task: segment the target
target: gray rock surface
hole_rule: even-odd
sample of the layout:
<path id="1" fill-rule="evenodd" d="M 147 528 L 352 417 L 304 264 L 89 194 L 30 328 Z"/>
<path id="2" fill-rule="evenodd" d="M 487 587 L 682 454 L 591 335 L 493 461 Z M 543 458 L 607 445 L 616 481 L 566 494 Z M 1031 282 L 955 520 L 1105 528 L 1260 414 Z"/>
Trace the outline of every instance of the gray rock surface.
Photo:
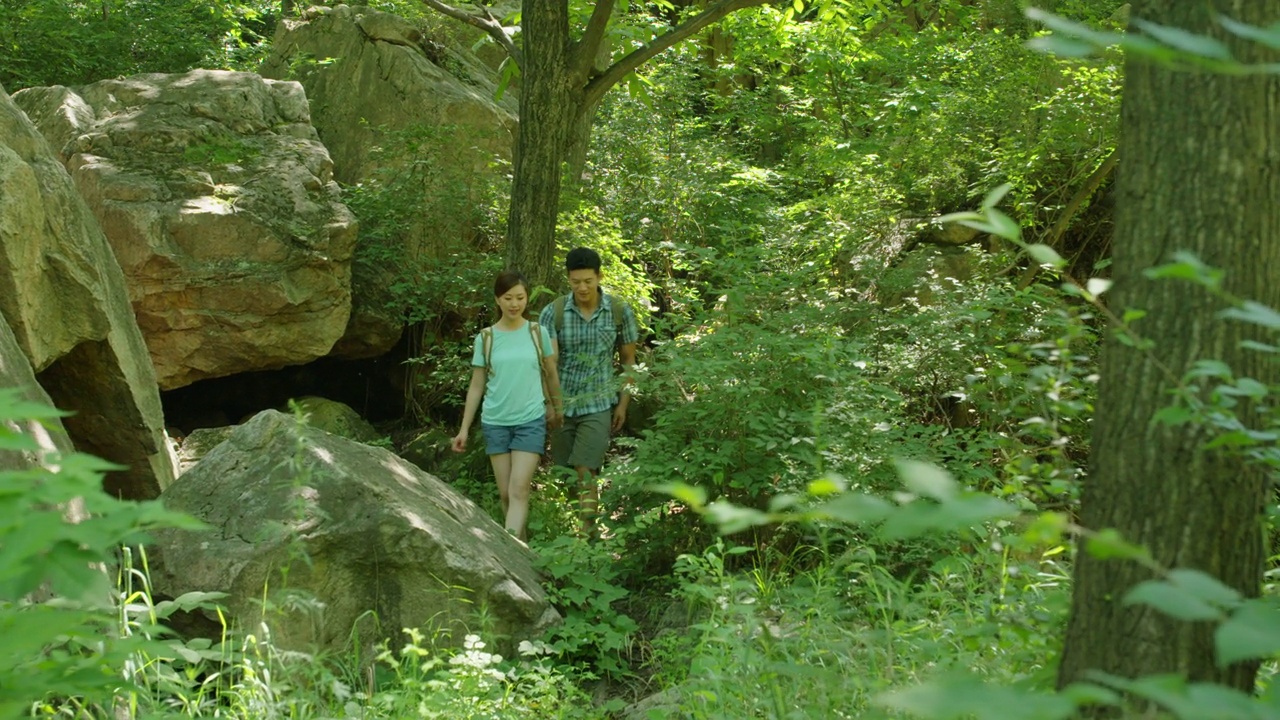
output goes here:
<path id="1" fill-rule="evenodd" d="M 402 628 L 422 628 L 441 643 L 459 645 L 467 630 L 479 627 L 479 611 L 485 613 L 488 632 L 516 640 L 534 637 L 559 618 L 540 587 L 528 550 L 466 498 L 435 478 L 389 452 L 299 425 L 292 416 L 270 410 L 255 415 L 177 480 L 161 497 L 168 507 L 190 513 L 213 527 L 207 532 L 160 530 L 150 551 L 153 583 L 158 594 L 175 597 L 192 590 L 229 592 L 226 603 L 234 623 L 255 633 L 265 619 L 276 647 L 306 651 L 330 650 L 349 655 L 352 637 L 367 647 L 383 639 L 402 641 Z M 321 602 L 320 611 L 285 610 L 278 602 L 285 587 Z M 266 592 L 270 600 L 265 618 L 260 600 Z"/>
<path id="2" fill-rule="evenodd" d="M 266 77 L 299 80 L 310 100 L 314 126 L 334 159 L 335 177 L 344 184 L 384 187 L 402 183 L 397 203 L 413 210 L 395 222 L 409 227 L 376 239 L 383 247 L 362 249 L 370 261 L 357 263 L 353 271 L 353 305 L 351 323 L 332 354 L 353 359 L 384 354 L 402 337 L 405 310 L 389 290 L 399 275 L 415 276 L 414 268 L 447 265 L 456 248 L 474 240 L 490 186 L 505 186 L 506 161 L 510 159 L 517 125 L 515 92 L 508 92 L 498 102 L 495 72 L 448 38 L 427 32 L 423 26 L 377 10 L 339 5 L 332 8 L 313 8 L 300 18 L 281 21 L 261 73 Z M 396 258 L 394 268 L 384 258 Z"/>
<path id="3" fill-rule="evenodd" d="M 97 221 L 49 145 L 18 106 L 0 88 L 0 310 L 41 386 L 58 408 L 76 413 L 62 422 L 76 448 L 127 467 L 106 477 L 107 491 L 131 499 L 155 498 L 172 480 L 174 471 L 163 430 L 164 422 L 154 369 L 128 299 L 124 276 Z"/>

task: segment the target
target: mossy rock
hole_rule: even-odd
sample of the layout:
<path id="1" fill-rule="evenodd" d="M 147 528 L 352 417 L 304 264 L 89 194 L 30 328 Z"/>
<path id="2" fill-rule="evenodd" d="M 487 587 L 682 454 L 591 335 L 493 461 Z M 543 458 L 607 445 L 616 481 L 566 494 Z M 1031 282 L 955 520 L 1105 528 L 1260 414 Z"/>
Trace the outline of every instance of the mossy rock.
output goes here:
<path id="1" fill-rule="evenodd" d="M 316 396 L 306 396 L 292 401 L 305 416 L 308 425 L 332 434 L 366 444 L 383 445 L 383 436 L 367 421 L 349 406 L 339 402 Z M 287 412 L 289 408 L 281 408 Z"/>

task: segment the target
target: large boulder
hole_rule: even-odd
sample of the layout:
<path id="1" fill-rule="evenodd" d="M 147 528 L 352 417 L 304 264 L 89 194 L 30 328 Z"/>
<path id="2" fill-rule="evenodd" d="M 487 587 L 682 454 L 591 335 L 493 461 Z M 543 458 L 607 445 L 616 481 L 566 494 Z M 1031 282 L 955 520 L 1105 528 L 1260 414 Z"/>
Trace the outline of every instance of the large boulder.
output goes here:
<path id="1" fill-rule="evenodd" d="M 128 300 L 124 276 L 99 225 L 48 144 L 25 115 L 0 88 L 0 311 L 44 390 L 58 408 L 76 413 L 63 422 L 76 448 L 127 467 L 106 477 L 107 491 L 131 499 L 155 498 L 173 479 L 173 463 L 164 434 L 163 416 L 154 370 Z"/>
<path id="2" fill-rule="evenodd" d="M 42 421 L 28 418 L 20 422 L 15 420 L 2 420 L 0 424 L 12 431 L 26 435 L 34 440 L 39 449 L 35 451 L 19 450 L 0 450 L 0 472 L 26 469 L 41 466 L 48 453 L 64 453 L 74 450 L 60 418 L 49 418 Z M 39 384 L 28 360 L 9 326 L 0 313 L 0 387 L 14 393 L 13 398 L 17 401 L 52 407 L 54 402 Z"/>
<path id="3" fill-rule="evenodd" d="M 190 513 L 213 527 L 203 532 L 159 530 L 150 551 L 152 584 L 158 595 L 175 597 L 190 591 L 225 591 L 228 611 L 241 627 L 255 629 L 265 620 L 278 648 L 347 652 L 354 637 L 366 644 L 388 639 L 400 640 L 402 628 L 421 628 L 458 643 L 484 612 L 493 632 L 517 640 L 535 636 L 559 618 L 538 583 L 529 551 L 470 501 L 439 480 L 389 452 L 301 425 L 292 416 L 268 409 L 239 427 L 166 490 L 162 499 L 169 508 Z M 309 596 L 323 605 L 318 614 L 271 601 L 264 619 L 262 599 L 278 602 L 277 591 Z"/>
<path id="4" fill-rule="evenodd" d="M 305 396 L 293 400 L 293 406 L 304 415 L 304 422 L 310 426 L 328 433 L 367 444 L 376 444 L 383 440 L 383 435 L 379 432 L 353 408 L 341 402 L 315 396 Z"/>
<path id="5" fill-rule="evenodd" d="M 422 26 L 400 17 L 368 8 L 341 5 L 331 8 L 314 7 L 300 19 L 284 19 L 278 27 L 270 54 L 259 70 L 264 77 L 297 80 L 303 85 L 312 108 L 313 123 L 334 160 L 336 179 L 345 184 L 356 184 L 392 159 L 375 154 L 390 132 L 429 126 L 449 135 L 438 139 L 455 153 L 449 160 L 473 173 L 488 173 L 493 156 L 510 157 L 517 125 L 515 95 L 508 94 L 496 102 L 497 87 L 493 71 L 479 60 L 430 36 Z"/>
<path id="6" fill-rule="evenodd" d="M 162 389 L 177 388 L 202 379 L 305 363 L 326 355 L 345 330 L 350 314 L 350 270 L 356 234 L 355 220 L 340 199 L 330 158 L 311 125 L 308 103 L 301 86 L 248 73 L 198 70 L 179 75 L 151 74 L 104 81 L 74 89 L 59 86 L 27 89 L 13 95 L 58 153 L 105 232 L 127 277 L 131 300 Z"/>
<path id="7" fill-rule="evenodd" d="M 447 265 L 449 255 L 475 238 L 490 188 L 506 183 L 503 161 L 510 158 L 517 126 L 515 93 L 507 93 L 498 102 L 495 72 L 448 38 L 405 19 L 371 9 L 342 6 L 310 9 L 302 18 L 281 21 L 261 73 L 267 77 L 298 80 L 306 89 L 317 131 L 333 157 L 336 179 L 347 185 L 363 185 L 363 192 L 390 192 L 395 202 L 370 203 L 409 212 L 365 239 L 353 275 L 353 313 L 347 333 L 334 349 L 334 355 L 349 358 L 375 357 L 388 351 L 401 338 L 405 310 L 390 289 L 405 278 L 416 278 L 435 265 Z"/>

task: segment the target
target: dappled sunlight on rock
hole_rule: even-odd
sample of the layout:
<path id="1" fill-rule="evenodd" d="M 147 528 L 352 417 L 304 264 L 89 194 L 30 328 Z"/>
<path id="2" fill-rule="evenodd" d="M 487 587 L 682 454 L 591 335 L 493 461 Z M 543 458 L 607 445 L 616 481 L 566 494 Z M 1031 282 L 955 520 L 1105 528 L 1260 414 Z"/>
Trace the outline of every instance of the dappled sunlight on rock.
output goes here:
<path id="1" fill-rule="evenodd" d="M 314 644 L 328 650 L 346 651 L 354 627 L 364 643 L 395 639 L 403 627 L 448 627 L 459 640 L 476 623 L 476 607 L 485 607 L 486 619 L 500 635 L 518 639 L 533 637 L 559 618 L 543 592 L 530 553 L 471 501 L 438 479 L 387 451 L 300 424 L 292 415 L 268 409 L 239 426 L 191 468 L 162 496 L 168 508 L 191 513 L 214 528 L 214 532 L 157 531 L 152 576 L 157 592 L 174 598 L 192 590 L 228 592 L 227 607 L 234 621 L 247 626 L 261 621 L 263 587 L 274 593 L 287 580 L 290 592 L 308 593 L 327 607 L 320 619 L 293 612 L 274 620 L 273 636 L 280 648 L 302 649 Z M 365 619 L 377 614 L 376 626 Z"/>

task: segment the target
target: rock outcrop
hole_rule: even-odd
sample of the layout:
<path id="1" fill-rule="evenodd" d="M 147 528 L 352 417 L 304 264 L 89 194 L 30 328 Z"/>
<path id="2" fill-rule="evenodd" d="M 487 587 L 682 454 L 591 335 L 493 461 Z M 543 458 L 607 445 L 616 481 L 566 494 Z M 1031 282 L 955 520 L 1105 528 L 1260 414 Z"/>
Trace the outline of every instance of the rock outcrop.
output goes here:
<path id="1" fill-rule="evenodd" d="M 354 268 L 352 317 L 347 333 L 334 349 L 334 355 L 349 358 L 375 357 L 388 351 L 401 336 L 405 313 L 388 290 L 399 278 L 418 276 L 415 268 L 447 263 L 453 248 L 474 240 L 490 187 L 506 184 L 502 162 L 510 158 L 516 130 L 516 94 L 508 92 L 499 103 L 494 71 L 469 54 L 426 34 L 419 25 L 380 11 L 341 5 L 331 8 L 313 8 L 301 18 L 281 21 L 261 73 L 266 77 L 296 79 L 305 87 L 317 131 L 333 157 L 337 179 L 346 185 L 365 184 L 365 191 L 394 188 L 396 206 L 413 210 L 394 222 L 402 228 L 368 239 L 383 246 L 361 248 L 366 260 Z M 396 258 L 396 268 L 382 258 Z"/>
<path id="2" fill-rule="evenodd" d="M 127 467 L 106 477 L 107 491 L 131 499 L 154 498 L 172 481 L 174 470 L 164 433 L 163 415 L 154 370 L 128 300 L 124 276 L 98 223 L 50 147 L 25 114 L 0 89 L 0 310 L 44 391 L 58 408 L 76 413 L 63 421 L 74 447 Z"/>
<path id="3" fill-rule="evenodd" d="M 417 25 L 403 18 L 367 8 L 341 5 L 331 8 L 314 7 L 301 19 L 283 19 L 274 38 L 271 53 L 260 70 L 264 77 L 298 80 L 304 87 L 312 108 L 313 122 L 334 161 L 336 178 L 346 185 L 366 179 L 394 158 L 377 158 L 376 150 L 389 132 L 428 127 L 449 135 L 440 139 L 454 154 L 450 162 L 465 164 L 467 173 L 484 174 L 494 156 L 510 157 L 517 123 L 515 94 L 507 94 L 499 104 L 493 71 L 473 57 L 433 40 Z"/>
<path id="4" fill-rule="evenodd" d="M 302 86 L 246 73 L 198 70 L 178 75 L 151 74 L 101 82 L 78 88 L 54 87 L 25 89 L 14 96 L 57 152 L 100 223 L 127 278 L 130 297 L 162 389 L 173 389 L 202 379 L 305 363 L 327 354 L 345 330 L 350 314 L 350 266 L 356 235 L 355 220 L 340 199 L 329 156 L 310 124 L 310 112 Z"/>
<path id="5" fill-rule="evenodd" d="M 40 466 L 47 453 L 64 453 L 73 450 L 72 444 L 59 418 L 49 418 L 42 421 L 28 419 L 21 422 L 6 420 L 0 423 L 11 431 L 26 435 L 34 440 L 39 449 L 34 451 L 24 450 L 0 450 L 0 471 L 22 470 Z M 38 383 L 28 360 L 6 322 L 0 316 L 0 388 L 13 392 L 13 400 L 53 407 L 53 401 Z"/>
<path id="6" fill-rule="evenodd" d="M 347 652 L 354 637 L 367 646 L 384 639 L 402 640 L 402 628 L 424 628 L 443 642 L 461 643 L 465 628 L 474 627 L 476 610 L 483 607 L 495 633 L 517 639 L 533 637 L 560 618 L 542 592 L 528 551 L 470 501 L 435 478 L 389 452 L 300 425 L 292 416 L 268 409 L 238 428 L 172 485 L 161 498 L 169 508 L 186 512 L 213 526 L 207 531 L 157 530 L 150 552 L 153 585 L 157 594 L 175 597 L 193 590 L 228 592 L 227 607 L 236 624 L 255 630 L 265 618 L 277 648 Z M 322 610 L 290 610 L 276 600 L 284 588 L 319 601 Z M 267 615 L 263 618 L 263 592 L 268 594 Z"/>

